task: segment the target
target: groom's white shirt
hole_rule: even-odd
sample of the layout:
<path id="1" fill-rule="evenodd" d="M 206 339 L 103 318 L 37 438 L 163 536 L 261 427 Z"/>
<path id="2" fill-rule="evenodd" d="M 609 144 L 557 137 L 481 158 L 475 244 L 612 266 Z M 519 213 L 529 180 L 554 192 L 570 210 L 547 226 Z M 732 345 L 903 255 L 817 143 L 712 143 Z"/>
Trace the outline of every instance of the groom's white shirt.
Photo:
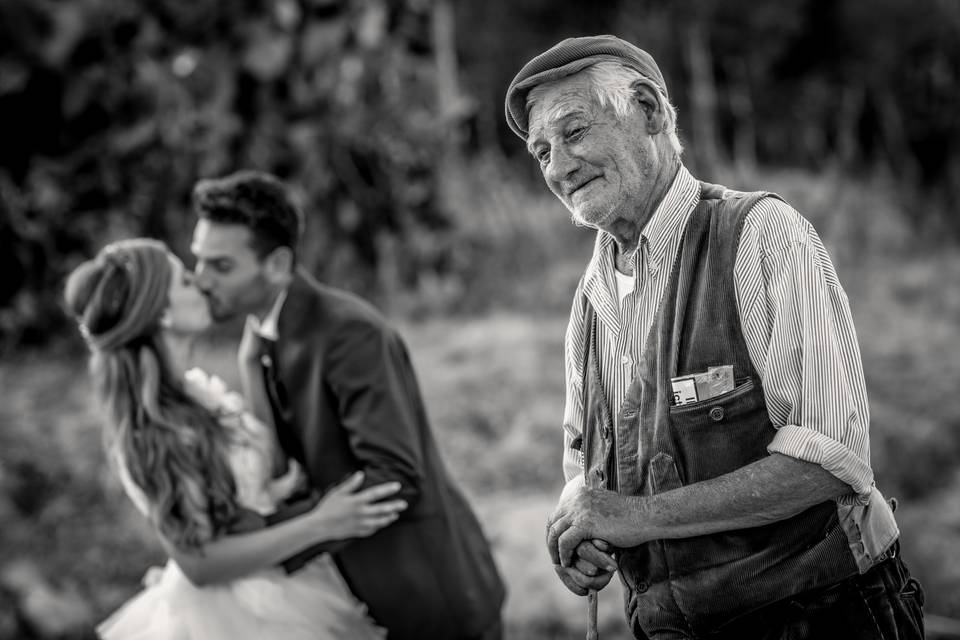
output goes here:
<path id="1" fill-rule="evenodd" d="M 263 338 L 273 341 L 278 340 L 278 326 L 279 316 L 287 296 L 288 289 L 284 289 L 278 295 L 273 305 L 267 315 L 261 320 L 254 317 L 254 326 L 257 333 Z"/>

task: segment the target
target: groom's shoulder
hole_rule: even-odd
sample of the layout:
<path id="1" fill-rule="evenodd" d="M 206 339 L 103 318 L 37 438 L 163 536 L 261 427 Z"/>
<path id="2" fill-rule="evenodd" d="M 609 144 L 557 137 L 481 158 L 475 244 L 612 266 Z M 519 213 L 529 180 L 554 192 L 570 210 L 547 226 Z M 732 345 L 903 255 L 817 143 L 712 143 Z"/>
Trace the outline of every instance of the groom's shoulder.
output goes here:
<path id="1" fill-rule="evenodd" d="M 329 324 L 338 325 L 369 325 L 384 329 L 390 326 L 386 318 L 373 304 L 356 294 L 315 280 L 311 278 L 304 278 L 308 295 L 313 298 L 315 319 L 324 321 Z"/>

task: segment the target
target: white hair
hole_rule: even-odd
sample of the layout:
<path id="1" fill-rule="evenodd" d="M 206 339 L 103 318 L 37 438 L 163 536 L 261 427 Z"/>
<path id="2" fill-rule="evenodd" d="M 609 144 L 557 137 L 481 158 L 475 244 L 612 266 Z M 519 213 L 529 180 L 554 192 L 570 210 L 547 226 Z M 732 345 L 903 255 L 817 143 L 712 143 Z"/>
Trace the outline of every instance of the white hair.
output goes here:
<path id="1" fill-rule="evenodd" d="M 634 69 L 618 62 L 606 60 L 590 66 L 581 71 L 590 81 L 593 96 L 601 108 L 611 107 L 618 117 L 624 117 L 632 113 L 637 109 L 636 92 L 635 88 L 638 82 L 643 82 L 656 90 L 666 118 L 665 134 L 678 156 L 682 154 L 683 147 L 677 134 L 677 109 L 669 100 L 663 88 L 656 83 Z M 527 108 L 528 112 L 549 86 L 559 81 L 553 81 L 534 86 L 527 95 Z"/>

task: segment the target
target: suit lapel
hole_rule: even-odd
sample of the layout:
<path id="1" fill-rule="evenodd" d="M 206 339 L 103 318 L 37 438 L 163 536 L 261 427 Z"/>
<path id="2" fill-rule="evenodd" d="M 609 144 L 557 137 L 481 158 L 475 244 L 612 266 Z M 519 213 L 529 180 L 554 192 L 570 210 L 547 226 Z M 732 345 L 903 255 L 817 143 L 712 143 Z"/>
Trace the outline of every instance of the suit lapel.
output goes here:
<path id="1" fill-rule="evenodd" d="M 261 338 L 260 343 L 260 362 L 267 393 L 274 421 L 275 429 L 280 446 L 289 455 L 298 459 L 302 457 L 300 453 L 302 448 L 295 434 L 292 423 L 292 409 L 285 387 L 278 373 L 275 344 L 272 340 Z"/>
<path id="2" fill-rule="evenodd" d="M 303 332 L 313 325 L 312 318 L 315 314 L 311 307 L 313 293 L 309 277 L 299 268 L 292 281 L 278 320 L 278 341 L 261 339 L 261 360 L 268 393 L 276 418 L 276 428 L 280 444 L 287 453 L 303 462 L 303 449 L 300 427 L 296 422 L 294 409 L 297 405 L 296 395 L 302 391 L 298 385 L 295 355 L 304 339 Z"/>

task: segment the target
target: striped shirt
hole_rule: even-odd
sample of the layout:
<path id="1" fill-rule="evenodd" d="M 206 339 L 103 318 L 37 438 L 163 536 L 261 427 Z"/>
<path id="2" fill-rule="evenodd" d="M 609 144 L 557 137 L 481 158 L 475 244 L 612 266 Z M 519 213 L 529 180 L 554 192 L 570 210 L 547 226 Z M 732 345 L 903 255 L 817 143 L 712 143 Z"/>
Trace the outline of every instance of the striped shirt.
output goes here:
<path id="1" fill-rule="evenodd" d="M 761 379 L 770 418 L 777 432 L 767 450 L 818 464 L 852 487 L 852 493 L 839 501 L 848 504 L 867 504 L 874 489 L 869 450 L 869 412 L 860 354 L 847 298 L 824 247 L 814 228 L 790 206 L 775 198 L 764 198 L 747 214 L 735 264 L 736 298 L 749 355 Z M 571 445 L 583 423 L 582 362 L 585 329 L 581 312 L 583 295 L 593 304 L 598 320 L 598 355 L 601 377 L 612 415 L 616 419 L 633 374 L 633 363 L 639 358 L 670 275 L 688 217 L 699 202 L 700 183 L 682 166 L 670 189 L 643 230 L 639 247 L 633 258 L 634 289 L 618 303 L 614 261 L 615 242 L 606 232 L 598 232 L 594 253 L 577 290 L 565 339 L 566 403 L 564 415 L 564 474 L 568 481 L 582 474 L 582 456 Z"/>

